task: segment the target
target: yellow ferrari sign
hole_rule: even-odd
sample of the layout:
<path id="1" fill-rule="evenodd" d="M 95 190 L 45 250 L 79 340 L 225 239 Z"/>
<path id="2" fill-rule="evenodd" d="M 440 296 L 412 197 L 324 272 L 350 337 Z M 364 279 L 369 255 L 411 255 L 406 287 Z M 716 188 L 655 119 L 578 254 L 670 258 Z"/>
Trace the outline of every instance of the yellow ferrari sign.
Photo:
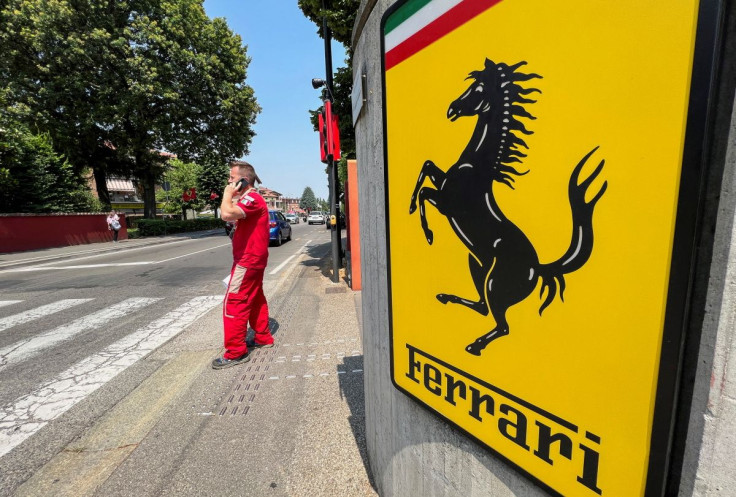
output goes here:
<path id="1" fill-rule="evenodd" d="M 701 166 L 685 162 L 686 127 L 691 119 L 692 73 L 700 4 L 699 0 L 591 2 L 587 0 L 410 0 L 397 3 L 383 18 L 385 140 L 392 374 L 396 387 L 483 443 L 554 492 L 567 496 L 606 495 L 620 497 L 655 495 L 664 483 L 666 453 L 669 427 L 675 375 L 662 374 L 661 361 L 678 361 L 679 355 L 664 356 L 666 334 L 681 327 L 667 321 L 673 303 L 684 307 L 684 292 L 672 293 L 673 270 L 681 281 L 688 268 L 672 268 L 681 216 L 696 216 L 683 202 L 696 202 L 681 183 L 684 172 Z"/>

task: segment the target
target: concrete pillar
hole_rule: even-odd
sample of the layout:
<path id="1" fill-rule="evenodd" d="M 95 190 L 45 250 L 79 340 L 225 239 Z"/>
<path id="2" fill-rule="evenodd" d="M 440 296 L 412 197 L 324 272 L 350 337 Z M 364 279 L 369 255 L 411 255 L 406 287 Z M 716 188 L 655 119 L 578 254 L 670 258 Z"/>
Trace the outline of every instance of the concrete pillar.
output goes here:
<path id="1" fill-rule="evenodd" d="M 362 300 L 368 457 L 378 490 L 383 497 L 484 496 L 540 496 L 548 494 L 491 453 L 409 399 L 393 386 L 390 377 L 386 249 L 381 72 L 380 23 L 382 15 L 393 2 L 388 0 L 362 0 L 353 33 L 353 66 L 356 77 L 363 72 L 367 75 L 366 101 L 356 124 L 358 172 L 363 288 Z M 734 101 L 736 50 L 735 1 L 725 1 L 726 37 L 719 72 L 720 86 L 716 92 L 718 101 L 711 119 L 711 139 L 708 145 L 709 170 L 706 204 L 686 352 L 668 495 L 693 496 L 736 495 L 736 460 L 730 455 L 736 452 L 736 374 L 734 328 L 736 321 L 736 222 L 736 117 Z"/>

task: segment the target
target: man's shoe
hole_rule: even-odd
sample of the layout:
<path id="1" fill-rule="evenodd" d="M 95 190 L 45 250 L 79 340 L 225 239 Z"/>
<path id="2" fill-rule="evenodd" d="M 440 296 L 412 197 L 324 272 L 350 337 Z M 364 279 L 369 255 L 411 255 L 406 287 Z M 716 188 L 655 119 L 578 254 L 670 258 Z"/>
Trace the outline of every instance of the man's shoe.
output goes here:
<path id="1" fill-rule="evenodd" d="M 246 352 L 246 354 L 234 359 L 227 359 L 223 357 L 216 358 L 211 364 L 213 369 L 222 369 L 234 366 L 243 363 L 247 362 L 251 359 L 250 356 L 250 352 Z"/>
<path id="2" fill-rule="evenodd" d="M 274 347 L 275 343 L 275 341 L 270 343 L 264 344 L 260 344 L 256 342 L 248 342 L 246 343 L 247 347 L 252 348 L 270 348 Z"/>

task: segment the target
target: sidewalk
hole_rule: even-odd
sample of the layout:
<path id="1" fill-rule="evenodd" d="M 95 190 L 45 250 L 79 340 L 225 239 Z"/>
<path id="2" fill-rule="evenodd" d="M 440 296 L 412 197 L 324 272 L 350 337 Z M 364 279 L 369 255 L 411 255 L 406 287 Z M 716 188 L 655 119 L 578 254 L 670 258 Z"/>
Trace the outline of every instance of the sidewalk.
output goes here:
<path id="1" fill-rule="evenodd" d="M 210 361 L 222 352 L 221 310 L 213 310 L 180 335 L 144 359 L 156 371 L 18 489 L 17 495 L 94 496 L 274 496 L 309 497 L 324 496 L 357 497 L 377 495 L 371 484 L 365 445 L 365 422 L 362 341 L 359 328 L 360 294 L 350 290 L 344 282 L 332 283 L 327 276 L 329 266 L 323 245 L 305 255 L 277 284 L 266 288 L 277 346 L 253 351 L 250 362 L 219 371 L 210 368 Z"/>

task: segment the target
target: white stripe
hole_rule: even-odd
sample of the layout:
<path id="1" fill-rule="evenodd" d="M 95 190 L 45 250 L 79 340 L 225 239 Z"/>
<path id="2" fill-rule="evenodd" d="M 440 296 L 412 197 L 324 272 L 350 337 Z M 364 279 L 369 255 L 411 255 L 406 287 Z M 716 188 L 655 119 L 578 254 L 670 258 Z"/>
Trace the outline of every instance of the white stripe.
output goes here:
<path id="1" fill-rule="evenodd" d="M 20 341 L 12 345 L 0 350 L 0 370 L 4 369 L 8 364 L 18 362 L 36 355 L 43 350 L 62 341 L 67 340 L 84 331 L 99 328 L 109 322 L 126 315 L 135 310 L 146 306 L 162 299 L 159 298 L 131 298 L 111 306 L 40 335 Z"/>
<path id="2" fill-rule="evenodd" d="M 20 313 L 0 319 L 0 332 L 17 325 L 26 323 L 43 317 L 72 307 L 84 303 L 94 300 L 95 299 L 65 299 Z"/>
<path id="3" fill-rule="evenodd" d="M 304 250 L 308 247 L 312 240 L 310 239 L 294 254 L 288 258 L 270 272 L 269 275 L 273 275 L 277 273 L 287 265 L 295 256 L 300 254 L 304 252 Z"/>
<path id="4" fill-rule="evenodd" d="M 273 275 L 277 273 L 291 261 L 297 254 L 293 254 L 284 261 L 278 266 L 270 272 L 269 271 L 269 275 Z"/>
<path id="5" fill-rule="evenodd" d="M 582 226 L 579 226 L 578 242 L 575 250 L 573 254 L 561 264 L 564 266 L 568 264 L 575 259 L 578 255 L 581 249 L 583 235 L 582 230 Z"/>
<path id="6" fill-rule="evenodd" d="M 25 268 L 9 269 L 4 270 L 3 272 L 26 272 L 45 271 L 56 270 L 79 269 L 84 269 L 108 267 L 129 266 L 149 265 L 156 263 L 152 261 L 140 261 L 142 262 L 120 263 L 90 264 L 84 265 L 59 266 L 55 267 L 48 266 L 40 267 L 38 266 Z"/>
<path id="7" fill-rule="evenodd" d="M 197 251 L 182 255 L 154 262 L 156 264 L 158 264 L 185 257 L 206 251 L 211 250 L 217 249 L 226 246 L 231 246 L 231 243 L 225 243 L 227 244 L 223 244 Z"/>
<path id="8" fill-rule="evenodd" d="M 4 307 L 10 305 L 23 302 L 22 300 L 9 300 L 7 301 L 0 301 L 0 307 Z"/>
<path id="9" fill-rule="evenodd" d="M 385 36 L 385 51 L 387 52 L 394 48 L 401 43 L 452 8 L 459 4 L 463 0 L 434 0 L 423 7 Z"/>
<path id="10" fill-rule="evenodd" d="M 457 230 L 463 238 L 467 241 L 470 246 L 473 246 L 473 243 L 471 242 L 460 228 L 455 218 L 451 218 L 451 220 Z"/>
<path id="11" fill-rule="evenodd" d="M 202 296 L 193 299 L 156 321 L 113 344 L 102 351 L 81 361 L 31 393 L 19 398 L 11 405 L 4 407 L 0 413 L 0 457 L 6 454 L 49 422 L 56 418 L 120 373 L 174 336 L 211 309 L 221 303 L 221 296 Z"/>
<path id="12" fill-rule="evenodd" d="M 137 266 L 159 264 L 173 260 L 193 255 L 199 253 L 220 248 L 226 246 L 231 246 L 231 242 L 197 251 L 158 261 L 145 261 L 122 263 L 114 263 L 92 264 L 81 265 L 59 266 L 51 266 L 47 264 L 29 267 L 25 268 L 9 269 L 2 271 L 7 273 L 12 272 L 29 272 L 55 270 L 82 269 L 86 269 L 112 267 Z"/>
<path id="13" fill-rule="evenodd" d="M 64 262 L 71 262 L 86 259 L 104 257 L 114 255 L 126 255 L 133 252 L 150 248 L 157 248 L 161 245 L 167 245 L 165 246 L 195 241 L 195 239 L 186 239 L 184 240 L 179 240 L 157 244 L 151 244 L 140 246 L 136 246 L 133 248 L 129 248 L 113 250 L 95 251 L 96 252 L 103 252 L 95 255 L 84 256 L 67 260 Z M 58 264 L 58 261 L 54 261 L 36 265 L 32 267 L 43 267 Z M 1 272 L 7 272 L 5 271 L 0 271 Z"/>
<path id="14" fill-rule="evenodd" d="M 0 263 L 0 267 L 4 267 L 33 262 L 62 258 L 82 254 L 98 254 L 105 255 L 112 252 L 129 251 L 156 245 L 166 245 L 174 243 L 180 243 L 184 241 L 191 241 L 191 239 L 179 240 L 154 244 L 151 244 L 143 240 L 136 242 L 129 240 L 126 241 L 124 249 L 119 247 L 113 249 L 108 246 L 105 248 L 61 253 L 53 255 L 47 255 L 22 259 L 12 260 Z"/>

